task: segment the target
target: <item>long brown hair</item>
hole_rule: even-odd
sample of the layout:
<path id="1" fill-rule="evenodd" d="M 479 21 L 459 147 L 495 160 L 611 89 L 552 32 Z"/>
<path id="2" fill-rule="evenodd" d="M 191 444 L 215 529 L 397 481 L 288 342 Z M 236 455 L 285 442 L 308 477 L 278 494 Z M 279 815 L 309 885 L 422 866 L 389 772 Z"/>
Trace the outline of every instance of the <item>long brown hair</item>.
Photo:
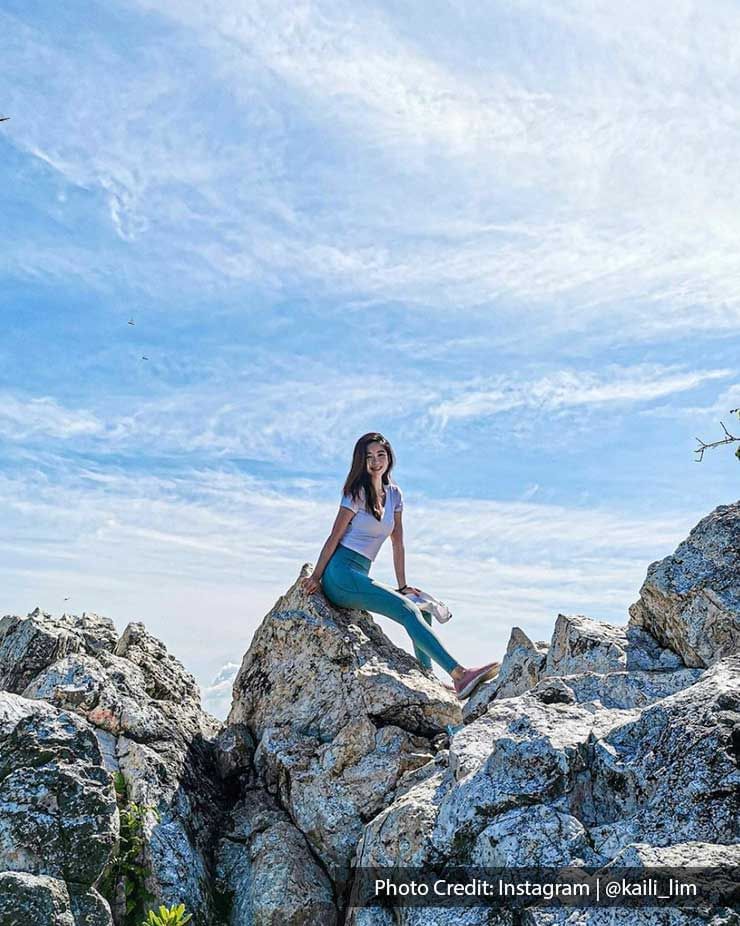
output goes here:
<path id="1" fill-rule="evenodd" d="M 386 449 L 388 460 L 388 466 L 382 476 L 382 485 L 387 486 L 390 481 L 390 474 L 395 461 L 395 456 L 389 441 L 381 434 L 377 432 L 368 432 L 359 438 L 354 447 L 351 467 L 343 488 L 343 493 L 359 501 L 362 489 L 365 494 L 365 507 L 377 520 L 381 520 L 379 499 L 377 498 L 373 484 L 367 469 L 366 456 L 367 446 L 374 441 L 380 444 Z"/>

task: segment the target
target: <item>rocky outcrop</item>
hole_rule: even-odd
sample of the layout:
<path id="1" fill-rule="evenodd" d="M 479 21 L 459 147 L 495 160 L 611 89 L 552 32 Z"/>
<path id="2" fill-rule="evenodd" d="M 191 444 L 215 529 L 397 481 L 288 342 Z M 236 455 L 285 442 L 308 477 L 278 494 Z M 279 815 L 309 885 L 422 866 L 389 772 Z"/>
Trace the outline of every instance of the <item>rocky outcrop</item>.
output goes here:
<path id="1" fill-rule="evenodd" d="M 119 821 L 114 791 L 97 740 L 89 725 L 68 711 L 0 690 L 0 924 L 11 923 L 18 909 L 35 910 L 39 918 L 26 921 L 77 924 L 86 922 L 93 926 L 108 926 L 112 923 L 110 909 L 95 888 L 118 838 Z M 79 916 L 84 910 L 88 912 L 84 920 Z"/>
<path id="2" fill-rule="evenodd" d="M 630 607 L 630 624 L 644 629 L 664 645 L 674 650 L 688 666 L 706 667 L 725 656 L 737 652 L 740 645 L 740 502 L 731 505 L 721 506 L 699 522 L 673 554 L 650 566 L 638 601 Z"/>
<path id="3" fill-rule="evenodd" d="M 549 646 L 545 641 L 532 642 L 520 627 L 513 627 L 511 633 L 498 675 L 492 681 L 480 686 L 466 702 L 463 711 L 465 722 L 469 722 L 484 713 L 489 703 L 496 698 L 514 697 L 534 687 L 544 674 Z"/>
<path id="4" fill-rule="evenodd" d="M 333 608 L 321 594 L 307 597 L 299 578 L 264 618 L 235 678 L 231 711 L 225 724 L 203 712 L 195 679 L 141 623 L 131 622 L 120 635 L 108 619 L 93 614 L 52 616 L 37 609 L 25 618 L 7 616 L 0 621 L 0 915 L 0 926 L 123 926 L 119 893 L 110 906 L 99 891 L 123 838 L 112 775 L 121 772 L 131 801 L 157 809 L 145 817 L 143 861 L 151 869 L 146 883 L 158 903 L 184 903 L 198 926 L 289 926 L 495 924 L 594 926 L 638 921 L 635 909 L 531 907 L 518 911 L 477 908 L 355 908 L 350 905 L 357 866 L 593 867 L 605 871 L 620 867 L 737 865 L 740 842 L 740 647 L 735 633 L 740 580 L 737 564 L 739 505 L 721 507 L 701 523 L 671 557 L 651 567 L 628 625 L 607 624 L 582 615 L 557 615 L 550 641 L 531 641 L 520 628 L 513 628 L 499 674 L 463 705 L 411 656 L 391 643 L 367 613 Z M 639 911 L 639 922 L 683 926 L 730 924 L 735 913 L 726 909 Z"/>
<path id="5" fill-rule="evenodd" d="M 140 863 L 150 871 L 144 885 L 161 904 L 184 903 L 207 923 L 214 917 L 213 874 L 209 851 L 219 825 L 223 801 L 213 745 L 222 725 L 200 709 L 198 688 L 193 678 L 140 623 L 130 623 L 119 638 L 110 620 L 94 615 L 53 617 L 37 608 L 25 618 L 6 616 L 0 623 L 0 675 L 6 689 L 22 695 L 23 703 L 43 704 L 82 725 L 95 745 L 117 822 L 118 817 L 111 775 L 119 771 L 125 781 L 128 801 L 151 808 L 144 817 L 145 849 Z M 79 856 L 70 842 L 72 817 L 64 813 L 59 839 L 60 859 L 66 846 L 67 866 L 79 866 Z M 110 897 L 116 922 L 123 922 L 123 896 Z M 18 870 L 64 877 L 57 872 L 38 872 L 26 855 Z M 77 915 L 81 924 L 88 914 L 80 910 Z M 102 861 L 90 883 L 101 875 Z"/>
<path id="6" fill-rule="evenodd" d="M 37 607 L 25 618 L 7 615 L 0 619 L 0 689 L 19 692 L 40 672 L 67 654 L 88 654 L 94 656 L 105 650 L 112 651 L 116 643 L 117 637 L 112 620 L 85 611 L 82 616 L 64 614 L 60 617 L 54 617 Z"/>
<path id="7" fill-rule="evenodd" d="M 67 885 L 64 881 L 46 876 L 37 876 L 24 872 L 0 871 L 0 926 L 31 926 L 31 924 L 55 924 L 55 926 L 77 926 L 78 922 L 72 914 L 72 902 Z M 99 921 L 100 926 L 107 926 L 111 923 L 109 907 Z"/>
<path id="8" fill-rule="evenodd" d="M 691 858 L 690 846 L 699 842 L 727 865 L 736 855 L 739 840 L 740 655 L 722 659 L 697 683 L 642 710 L 607 709 L 594 702 L 579 704 L 568 698 L 554 699 L 544 683 L 523 695 L 492 702 L 487 712 L 452 736 L 447 764 L 429 768 L 427 776 L 367 824 L 356 865 L 387 867 L 398 865 L 441 867 L 448 865 L 504 867 L 541 865 L 550 867 L 627 865 L 637 846 L 645 853 L 684 845 L 682 859 Z M 575 923 L 599 923 L 599 912 L 579 910 Z M 532 912 L 528 923 L 551 922 Z M 348 922 L 364 922 L 358 909 Z M 426 922 L 405 917 L 405 910 L 397 922 Z M 694 866 L 701 866 L 703 856 L 694 854 Z M 679 922 L 698 923 L 706 920 L 687 918 Z"/>
<path id="9" fill-rule="evenodd" d="M 259 778 L 288 812 L 292 821 L 307 838 L 317 859 L 337 885 L 347 882 L 350 864 L 365 825 L 392 802 L 406 775 L 431 761 L 446 737 L 446 727 L 461 722 L 460 703 L 435 679 L 423 671 L 416 660 L 390 642 L 367 613 L 331 608 L 322 596 L 307 597 L 299 580 L 309 569 L 305 566 L 295 584 L 281 597 L 259 627 L 235 680 L 233 705 L 226 723 L 247 725 L 257 743 L 254 760 Z"/>
<path id="10" fill-rule="evenodd" d="M 606 707 L 625 708 L 646 706 L 695 682 L 703 670 L 687 668 L 678 654 L 660 644 L 645 631 L 634 626 L 622 627 L 580 616 L 558 614 L 550 643 L 530 641 L 520 628 L 513 628 L 499 675 L 479 689 L 467 702 L 464 709 L 464 718 L 467 723 L 482 715 L 493 700 L 516 696 L 539 685 L 541 690 L 562 691 L 563 684 L 569 688 L 568 698 L 574 701 L 598 701 Z M 563 681 L 548 684 L 547 678 Z"/>
<path id="11" fill-rule="evenodd" d="M 257 923 L 263 926 L 299 926 L 306 923 L 320 923 L 332 926 L 338 922 L 333 884 L 312 851 L 305 837 L 292 823 L 288 815 L 264 789 L 256 787 L 246 791 L 232 810 L 229 829 L 217 846 L 217 876 L 220 888 L 230 905 L 229 922 L 246 926 Z"/>

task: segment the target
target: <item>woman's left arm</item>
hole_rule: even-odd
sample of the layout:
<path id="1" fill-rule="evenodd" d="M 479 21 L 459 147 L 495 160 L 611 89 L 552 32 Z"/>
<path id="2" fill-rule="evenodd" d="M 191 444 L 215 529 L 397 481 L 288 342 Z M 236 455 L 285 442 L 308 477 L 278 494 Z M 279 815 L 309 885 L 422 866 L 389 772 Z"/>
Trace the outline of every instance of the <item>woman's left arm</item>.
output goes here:
<path id="1" fill-rule="evenodd" d="M 405 570 L 405 552 L 403 536 L 402 511 L 399 510 L 394 513 L 394 527 L 390 536 L 392 544 L 394 568 L 397 580 L 397 586 L 398 590 L 417 592 L 420 590 L 406 585 Z"/>

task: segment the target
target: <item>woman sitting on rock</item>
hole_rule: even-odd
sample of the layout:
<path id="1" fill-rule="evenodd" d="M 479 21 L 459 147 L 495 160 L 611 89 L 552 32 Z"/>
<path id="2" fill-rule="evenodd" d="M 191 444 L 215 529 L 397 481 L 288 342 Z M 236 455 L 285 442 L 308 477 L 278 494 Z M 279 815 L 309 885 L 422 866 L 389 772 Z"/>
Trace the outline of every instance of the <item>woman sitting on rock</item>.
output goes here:
<path id="1" fill-rule="evenodd" d="M 380 433 L 370 432 L 359 438 L 354 449 L 351 468 L 344 485 L 340 507 L 330 534 L 324 545 L 312 574 L 303 580 L 307 593 L 315 593 L 321 588 L 334 605 L 345 608 L 359 608 L 385 615 L 403 625 L 411 637 L 417 660 L 430 671 L 432 659 L 452 676 L 455 691 L 460 699 L 468 697 L 480 682 L 496 676 L 501 663 L 494 662 L 477 668 L 464 668 L 449 653 L 425 621 L 426 615 L 402 593 L 418 593 L 418 589 L 405 584 L 405 557 L 402 522 L 403 497 L 400 488 L 389 480 L 395 457 L 390 444 Z M 370 566 L 388 535 L 392 540 L 394 567 L 399 588 L 395 590 L 369 577 Z"/>

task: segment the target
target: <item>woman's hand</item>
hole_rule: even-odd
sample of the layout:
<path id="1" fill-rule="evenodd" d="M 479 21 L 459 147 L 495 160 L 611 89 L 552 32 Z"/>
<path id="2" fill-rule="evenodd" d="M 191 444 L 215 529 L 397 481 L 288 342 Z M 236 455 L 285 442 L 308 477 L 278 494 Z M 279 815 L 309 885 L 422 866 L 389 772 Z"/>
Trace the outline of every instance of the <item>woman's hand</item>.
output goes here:
<path id="1" fill-rule="evenodd" d="M 302 581 L 303 589 L 306 594 L 314 594 L 319 591 L 321 588 L 320 578 L 313 574 L 303 578 Z"/>

